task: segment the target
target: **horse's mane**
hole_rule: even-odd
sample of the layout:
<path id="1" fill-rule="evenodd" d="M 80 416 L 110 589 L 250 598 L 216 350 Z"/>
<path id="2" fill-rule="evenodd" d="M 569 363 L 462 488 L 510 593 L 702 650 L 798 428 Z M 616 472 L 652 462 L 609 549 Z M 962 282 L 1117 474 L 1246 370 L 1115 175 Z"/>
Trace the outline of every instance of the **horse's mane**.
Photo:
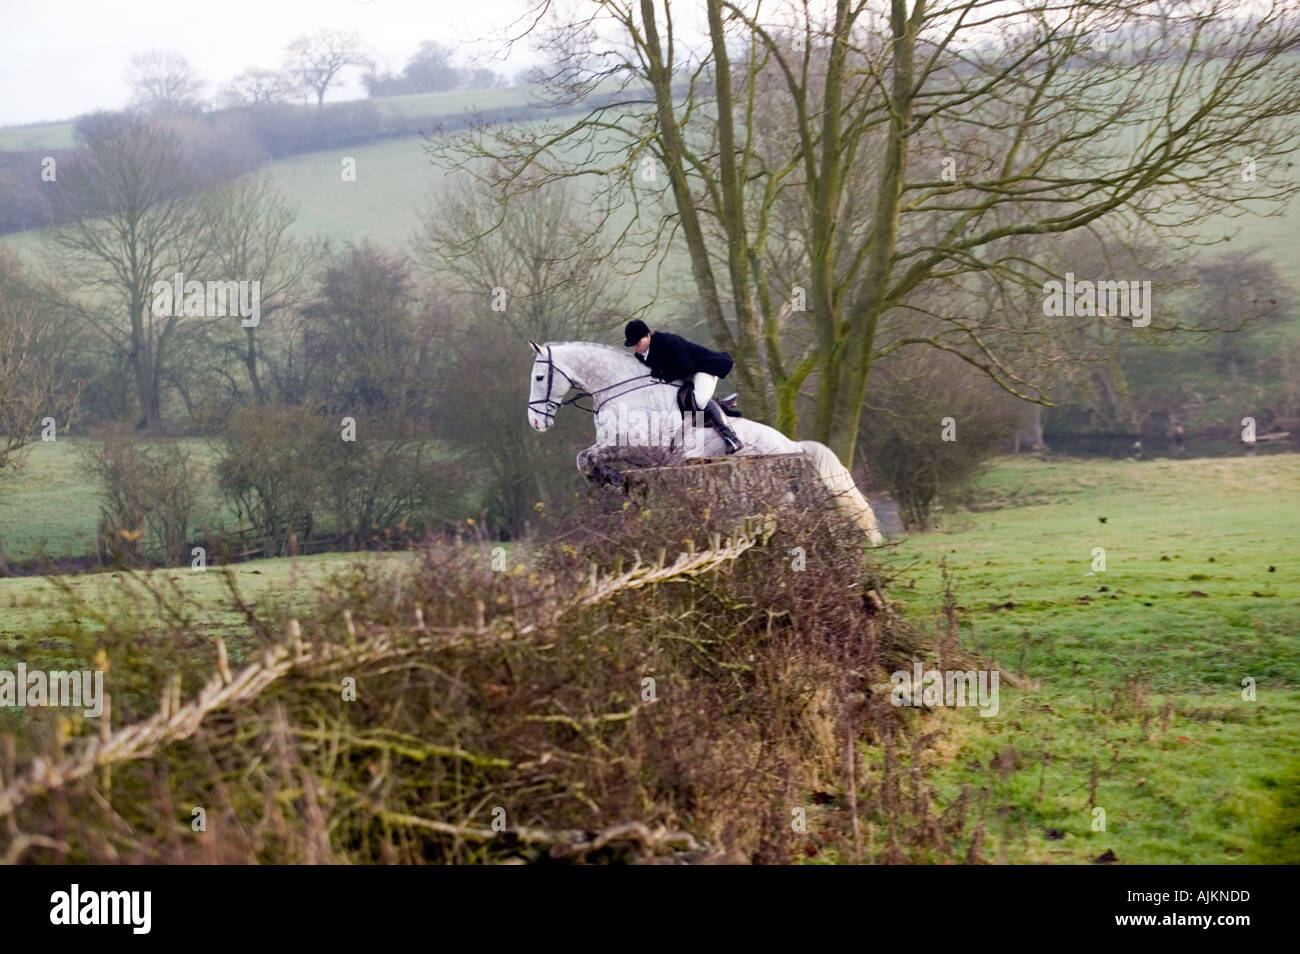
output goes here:
<path id="1" fill-rule="evenodd" d="M 540 346 L 544 349 L 548 347 L 577 346 L 602 349 L 615 355 L 626 362 L 634 362 L 635 366 L 644 370 L 644 366 L 635 357 L 632 353 L 620 347 L 601 342 L 583 341 L 551 341 Z"/>
<path id="2" fill-rule="evenodd" d="M 544 343 L 541 347 L 557 347 L 569 345 L 580 345 L 590 347 L 603 349 L 625 355 L 630 353 L 621 348 L 602 342 L 572 340 L 570 341 L 553 341 Z"/>

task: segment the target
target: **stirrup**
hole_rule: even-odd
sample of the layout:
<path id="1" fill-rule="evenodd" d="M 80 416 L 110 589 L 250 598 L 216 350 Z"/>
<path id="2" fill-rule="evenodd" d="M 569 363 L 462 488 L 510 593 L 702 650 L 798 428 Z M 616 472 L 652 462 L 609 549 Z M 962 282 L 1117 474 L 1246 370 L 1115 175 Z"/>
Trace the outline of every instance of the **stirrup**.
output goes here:
<path id="1" fill-rule="evenodd" d="M 724 416 L 739 417 L 745 416 L 737 408 L 738 393 L 734 393 L 722 398 L 714 398 L 724 412 Z"/>

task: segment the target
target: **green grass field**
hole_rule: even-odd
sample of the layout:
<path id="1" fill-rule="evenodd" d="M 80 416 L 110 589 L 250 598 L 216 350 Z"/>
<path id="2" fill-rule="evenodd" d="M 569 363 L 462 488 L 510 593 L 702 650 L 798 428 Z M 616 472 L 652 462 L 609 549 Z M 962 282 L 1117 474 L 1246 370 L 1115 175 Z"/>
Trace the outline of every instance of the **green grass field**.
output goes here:
<path id="1" fill-rule="evenodd" d="M 369 240 L 378 244 L 405 249 L 420 221 L 420 212 L 444 176 L 429 163 L 423 138 L 417 136 L 388 140 L 382 143 L 307 154 L 268 164 L 273 186 L 300 211 L 294 229 L 302 237 L 325 237 L 337 242 Z M 355 159 L 356 180 L 342 181 L 342 158 Z"/>
<path id="2" fill-rule="evenodd" d="M 538 95 L 538 89 L 530 86 L 512 86 L 500 88 L 466 91 L 459 91 L 380 97 L 373 100 L 381 115 L 397 117 L 452 116 L 463 113 L 468 110 L 485 112 L 510 107 L 526 105 Z"/>
<path id="3" fill-rule="evenodd" d="M 67 600 L 84 600 L 90 607 L 107 607 L 132 587 L 123 587 L 124 573 L 93 573 L 61 577 L 20 577 L 0 580 L 0 636 L 20 645 L 26 634 L 59 623 L 70 623 L 94 629 L 99 625 L 94 618 L 73 617 L 69 611 L 78 605 Z M 359 560 L 406 558 L 409 554 L 329 553 L 292 558 L 275 558 L 234 564 L 230 568 L 240 595 L 255 603 L 272 596 L 286 607 L 303 606 L 313 598 L 319 586 L 325 585 L 331 572 Z M 173 589 L 212 614 L 204 621 L 215 630 L 233 631 L 241 618 L 233 604 L 224 567 L 209 566 L 204 572 L 185 568 L 140 573 L 140 581 L 153 580 Z"/>
<path id="4" fill-rule="evenodd" d="M 0 128 L 0 152 L 9 151 L 23 151 L 41 149 L 72 149 L 75 145 L 73 124 L 69 122 L 54 122 L 23 126 L 12 126 Z"/>
<path id="5" fill-rule="evenodd" d="M 96 551 L 99 504 L 95 482 L 82 468 L 84 453 L 96 443 L 95 439 L 62 436 L 56 441 L 31 444 L 20 469 L 0 479 L 0 534 L 7 558 L 12 561 L 93 555 Z M 208 485 L 195 514 L 195 534 L 207 527 L 233 527 L 238 523 L 233 512 L 222 502 L 214 486 Z M 209 442 L 199 439 L 179 439 L 189 452 L 200 460 L 212 460 Z"/>
<path id="6" fill-rule="evenodd" d="M 1000 712 L 988 719 L 967 708 L 915 715 L 947 730 L 932 759 L 944 798 L 953 799 L 964 784 L 991 791 L 984 810 L 991 858 L 1016 862 L 1086 862 L 1112 851 L 1120 863 L 1213 863 L 1300 860 L 1295 801 L 1300 779 L 1300 455 L 1154 462 L 1000 462 L 980 482 L 982 512 L 952 514 L 940 530 L 914 536 L 900 545 L 891 560 L 898 576 L 890 595 L 902 599 L 908 617 L 925 623 L 939 612 L 941 560 L 954 575 L 963 646 L 1029 677 L 1030 689 L 1002 689 Z M 1255 701 L 1242 699 L 1245 679 L 1255 680 Z M 1105 830 L 1094 830 L 1094 807 L 1105 810 Z M 1094 569 L 1094 548 L 1104 549 L 1105 570 Z"/>

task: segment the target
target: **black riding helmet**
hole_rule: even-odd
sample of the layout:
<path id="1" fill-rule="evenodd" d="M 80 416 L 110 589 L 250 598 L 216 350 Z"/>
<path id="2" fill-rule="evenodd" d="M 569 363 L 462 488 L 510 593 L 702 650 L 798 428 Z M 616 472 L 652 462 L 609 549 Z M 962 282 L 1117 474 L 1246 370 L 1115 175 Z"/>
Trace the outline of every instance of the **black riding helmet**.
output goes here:
<path id="1" fill-rule="evenodd" d="M 634 345 L 648 334 L 650 334 L 650 329 L 642 320 L 634 319 L 625 324 L 625 346 L 629 347 Z"/>

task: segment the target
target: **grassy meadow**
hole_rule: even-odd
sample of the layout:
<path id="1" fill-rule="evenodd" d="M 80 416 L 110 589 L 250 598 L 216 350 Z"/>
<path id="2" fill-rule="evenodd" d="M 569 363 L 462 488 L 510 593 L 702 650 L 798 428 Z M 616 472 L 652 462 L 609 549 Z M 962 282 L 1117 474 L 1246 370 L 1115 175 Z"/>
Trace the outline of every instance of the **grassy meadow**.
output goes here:
<path id="1" fill-rule="evenodd" d="M 966 785 L 991 792 L 984 806 L 990 858 L 1013 862 L 1088 862 L 1112 852 L 1120 864 L 1300 861 L 1295 809 L 1300 777 L 1300 455 L 1142 462 L 1009 460 L 998 463 L 980 481 L 975 512 L 949 513 L 941 528 L 900 542 L 890 560 L 897 576 L 890 592 L 917 623 L 934 619 L 942 603 L 941 564 L 953 575 L 963 646 L 1028 679 L 1024 690 L 1001 687 L 1000 712 L 986 719 L 971 709 L 919 713 L 918 721 L 945 729 L 941 742 L 927 754 L 951 799 Z M 1255 701 L 1243 701 L 1243 679 L 1254 679 Z M 1105 810 L 1105 830 L 1094 830 L 1094 807 Z M 1104 570 L 1094 568 L 1094 548 L 1104 549 Z"/>
<path id="2" fill-rule="evenodd" d="M 423 137 L 413 136 L 288 158 L 267 164 L 274 188 L 299 211 L 294 230 L 301 237 L 325 237 L 333 241 L 371 242 L 396 248 L 406 248 L 418 228 L 426 198 L 446 178 L 443 172 L 430 165 Z M 341 161 L 345 156 L 355 160 L 356 180 L 343 182 Z"/>
<path id="3" fill-rule="evenodd" d="M 72 122 L 54 122 L 22 126 L 0 127 L 0 151 L 24 151 L 40 149 L 70 149 L 75 147 L 74 127 Z"/>
<path id="4" fill-rule="evenodd" d="M 43 558 L 75 557 L 95 554 L 99 509 L 98 492 L 94 479 L 83 470 L 84 454 L 97 443 L 93 438 L 60 436 L 57 441 L 32 443 L 19 470 L 0 479 L 0 535 L 9 561 L 25 561 Z M 196 534 L 204 527 L 235 526 L 235 516 L 222 502 L 212 486 L 198 507 Z M 200 439 L 178 439 L 188 452 L 202 462 L 214 460 L 209 441 Z"/>

